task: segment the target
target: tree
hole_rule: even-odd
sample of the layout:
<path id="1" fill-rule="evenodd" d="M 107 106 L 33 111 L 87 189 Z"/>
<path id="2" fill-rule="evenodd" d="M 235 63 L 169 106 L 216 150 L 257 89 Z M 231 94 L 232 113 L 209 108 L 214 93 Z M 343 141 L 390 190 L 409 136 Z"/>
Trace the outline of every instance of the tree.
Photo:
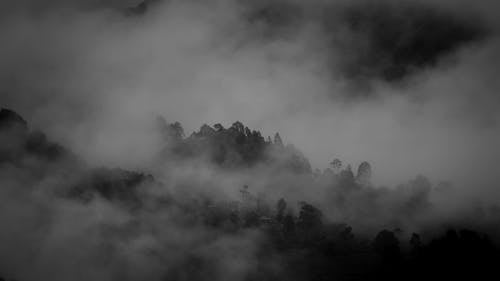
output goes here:
<path id="1" fill-rule="evenodd" d="M 245 212 L 243 216 L 244 224 L 245 227 L 250 227 L 248 228 L 254 227 L 258 227 L 260 224 L 260 217 L 258 213 L 254 210 L 250 210 L 246 212 Z"/>
<path id="2" fill-rule="evenodd" d="M 356 187 L 356 185 L 354 175 L 352 171 L 351 165 L 348 165 L 345 169 L 340 172 L 339 177 L 340 181 L 339 182 L 340 187 L 346 190 L 350 190 Z"/>
<path id="3" fill-rule="evenodd" d="M 202 137 L 209 137 L 215 134 L 216 131 L 211 127 L 206 124 L 203 124 L 199 131 L 199 135 Z"/>
<path id="4" fill-rule="evenodd" d="M 244 185 L 242 189 L 240 191 L 242 198 L 242 202 L 245 204 L 249 204 L 250 201 L 253 201 L 253 196 L 250 194 L 248 185 Z"/>
<path id="5" fill-rule="evenodd" d="M 415 233 L 413 233 L 410 240 L 410 244 L 414 253 L 418 253 L 420 250 L 422 246 L 422 242 L 419 234 Z"/>
<path id="6" fill-rule="evenodd" d="M 182 123 L 177 122 L 173 122 L 175 123 L 170 124 L 169 130 L 170 129 L 172 135 L 177 139 L 181 139 L 185 137 L 184 130 L 181 124 Z"/>
<path id="7" fill-rule="evenodd" d="M 399 258 L 400 254 L 399 240 L 394 233 L 388 230 L 383 230 L 378 233 L 374 240 L 373 245 L 375 251 L 385 259 L 392 260 Z"/>
<path id="8" fill-rule="evenodd" d="M 283 221 L 283 234 L 284 238 L 288 240 L 292 240 L 295 238 L 296 232 L 296 226 L 294 217 L 291 213 L 287 213 L 284 218 Z"/>
<path id="9" fill-rule="evenodd" d="M 323 225 L 322 218 L 322 212 L 318 209 L 312 205 L 305 202 L 301 202 L 301 207 L 297 223 L 297 226 L 300 232 L 301 237 L 304 242 L 317 242 L 321 234 L 322 229 Z"/>
<path id="10" fill-rule="evenodd" d="M 252 136 L 252 132 L 251 131 L 248 127 L 245 127 L 244 130 L 245 134 L 247 137 L 251 137 Z"/>
<path id="11" fill-rule="evenodd" d="M 339 173 L 339 172 L 342 167 L 342 163 L 340 159 L 336 158 L 331 162 L 330 163 L 331 168 L 335 174 Z"/>
<path id="12" fill-rule="evenodd" d="M 274 144 L 280 146 L 280 147 L 284 147 L 284 145 L 279 133 L 276 133 L 274 137 Z"/>
<path id="13" fill-rule="evenodd" d="M 341 238 L 345 240 L 350 240 L 354 238 L 354 234 L 352 232 L 352 228 L 351 226 L 347 226 L 341 231 L 340 236 Z"/>
<path id="14" fill-rule="evenodd" d="M 27 130 L 28 128 L 27 122 L 19 115 L 15 112 L 11 110 L 3 108 L 0 111 L 0 129 L 10 129 L 14 127 L 18 127 L 22 129 L 23 130 Z"/>
<path id="15" fill-rule="evenodd" d="M 217 132 L 220 132 L 224 130 L 224 127 L 219 123 L 218 123 L 213 126 Z"/>
<path id="16" fill-rule="evenodd" d="M 280 222 L 284 219 L 285 212 L 287 205 L 286 201 L 282 198 L 277 202 L 277 212 L 276 219 L 279 223 Z"/>
<path id="17" fill-rule="evenodd" d="M 369 183 L 371 179 L 372 172 L 371 165 L 367 162 L 362 162 L 358 167 L 356 179 L 359 184 L 365 185 Z"/>
<path id="18" fill-rule="evenodd" d="M 171 123 L 167 123 L 163 116 L 159 116 L 157 119 L 157 123 L 163 136 L 167 142 L 176 142 L 180 141 L 185 137 L 184 132 L 182 125 L 178 122 Z"/>
<path id="19" fill-rule="evenodd" d="M 241 122 L 237 121 L 236 122 L 232 124 L 231 129 L 232 129 L 241 134 L 244 134 L 245 130 L 244 131 L 244 126 Z"/>

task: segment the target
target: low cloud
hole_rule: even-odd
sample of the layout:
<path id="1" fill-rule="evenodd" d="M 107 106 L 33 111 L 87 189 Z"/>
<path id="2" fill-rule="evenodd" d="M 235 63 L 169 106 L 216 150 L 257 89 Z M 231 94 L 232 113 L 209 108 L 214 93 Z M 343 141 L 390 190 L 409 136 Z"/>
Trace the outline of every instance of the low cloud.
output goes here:
<path id="1" fill-rule="evenodd" d="M 176 186 L 179 198 L 200 192 L 181 189 L 187 185 L 212 187 L 216 198 L 234 201 L 242 184 L 250 184 L 251 192 L 265 193 L 272 201 L 287 193 L 291 203 L 302 199 L 322 206 L 329 220 L 351 219 L 350 224 L 369 231 L 383 223 L 393 226 L 392 213 L 404 209 L 409 213 L 431 202 L 435 208 L 430 214 L 420 211 L 406 227 L 438 224 L 453 213 L 466 218 L 479 200 L 498 203 L 499 117 L 497 66 L 500 61 L 497 12 L 495 1 L 405 1 L 401 4 L 390 1 L 377 5 L 361 1 L 310 1 L 273 1 L 269 3 L 220 0 L 216 1 L 147 1 L 149 7 L 141 13 L 130 13 L 129 7 L 137 7 L 138 2 L 56 1 L 40 3 L 33 1 L 2 2 L 0 66 L 0 104 L 20 112 L 33 129 L 40 129 L 80 157 L 89 167 L 106 166 L 145 171 L 169 186 Z M 83 272 L 80 278 L 108 280 L 130 266 L 131 277 L 163 278 L 168 269 L 162 268 L 163 262 L 187 266 L 211 259 L 208 253 L 221 252 L 225 258 L 205 274 L 218 279 L 237 280 L 254 266 L 256 252 L 240 252 L 241 248 L 253 250 L 260 241 L 259 233 L 245 232 L 238 236 L 218 236 L 198 225 L 186 227 L 164 214 L 134 214 L 99 199 L 88 205 L 53 197 L 54 186 L 64 186 L 75 183 L 50 169 L 66 165 L 58 165 L 27 172 L 11 166 L 2 170 L 2 198 L 6 198 L 2 220 L 12 227 L 2 231 L 0 241 L 8 241 L 7 237 L 17 237 L 26 248 L 17 253 L 8 243 L 2 243 L 1 263 L 15 273 L 22 272 L 22 264 L 35 261 L 34 274 L 26 272 L 20 279 L 45 276 L 49 279 L 69 280 L 73 272 Z M 174 168 L 161 166 L 156 161 L 165 144 L 154 121 L 161 115 L 169 122 L 180 121 L 188 136 L 202 125 L 220 123 L 227 128 L 237 120 L 268 137 L 279 131 L 285 143 L 292 143 L 310 159 L 313 168 L 325 169 L 335 157 L 355 166 L 365 160 L 372 164 L 374 189 L 351 193 L 345 200 L 353 206 L 369 205 L 384 206 L 373 222 L 360 219 L 367 210 L 327 208 L 337 195 L 321 188 L 301 189 L 309 181 L 288 175 L 276 177 L 264 168 L 230 174 L 203 162 Z M 427 191 L 425 181 L 412 181 L 419 173 L 428 176 L 432 192 Z M 440 181 L 451 182 L 455 189 L 441 194 L 433 192 L 449 185 Z M 67 243 L 82 246 L 76 253 L 65 253 Z M 89 266 L 79 270 L 68 256 Z M 490 223 L 494 209 L 482 215 L 483 220 Z M 218 268 L 235 269 L 221 277 Z M 64 264 L 68 271 L 59 273 L 57 264 Z M 156 253 L 158 248 L 175 254 Z M 34 190 L 24 191 L 26 186 L 36 186 Z M 27 224 L 15 224 L 21 217 Z M 102 231 L 102 224 L 114 230 Z M 269 185 L 282 187 L 268 191 Z M 49 177 L 36 177 L 46 172 Z M 186 248 L 193 252 L 180 253 Z"/>

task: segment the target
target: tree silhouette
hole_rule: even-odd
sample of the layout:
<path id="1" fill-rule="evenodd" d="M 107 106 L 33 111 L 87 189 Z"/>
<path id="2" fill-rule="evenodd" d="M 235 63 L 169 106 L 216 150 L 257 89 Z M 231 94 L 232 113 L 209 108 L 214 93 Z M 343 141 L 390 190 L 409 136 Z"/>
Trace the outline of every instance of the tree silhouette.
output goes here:
<path id="1" fill-rule="evenodd" d="M 281 137 L 279 133 L 276 133 L 274 137 L 274 144 L 279 146 L 280 147 L 284 147 L 284 145 Z"/>
<path id="2" fill-rule="evenodd" d="M 369 184 L 369 183 L 371 179 L 372 172 L 371 165 L 367 162 L 362 162 L 359 166 L 357 171 L 356 180 L 359 183 L 363 185 Z"/>
<path id="3" fill-rule="evenodd" d="M 330 163 L 331 168 L 335 174 L 338 174 L 340 171 L 342 167 L 342 161 L 337 158 L 336 158 L 331 162 Z"/>
<path id="4" fill-rule="evenodd" d="M 281 223 L 284 218 L 287 205 L 286 201 L 282 198 L 277 202 L 277 206 L 276 207 L 277 209 L 276 220 Z"/>
<path id="5" fill-rule="evenodd" d="M 394 260 L 400 257 L 400 252 L 399 241 L 394 233 L 388 230 L 383 230 L 377 234 L 373 242 L 373 246 L 376 252 L 385 259 L 390 260 Z"/>

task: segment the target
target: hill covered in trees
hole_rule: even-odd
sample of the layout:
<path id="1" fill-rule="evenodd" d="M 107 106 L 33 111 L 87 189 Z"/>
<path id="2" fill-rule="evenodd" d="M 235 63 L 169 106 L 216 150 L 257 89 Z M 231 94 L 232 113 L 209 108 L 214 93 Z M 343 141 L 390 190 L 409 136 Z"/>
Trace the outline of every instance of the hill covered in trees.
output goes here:
<path id="1" fill-rule="evenodd" d="M 220 124 L 216 124 L 212 127 L 205 124 L 196 132 L 194 132 L 186 138 L 182 126 L 179 122 L 169 124 L 163 118 L 159 118 L 158 121 L 160 129 L 164 137 L 166 147 L 164 152 L 166 158 L 173 158 L 176 160 L 191 160 L 195 158 L 202 158 L 221 167 L 229 169 L 236 169 L 261 165 L 275 166 L 296 173 L 311 173 L 311 165 L 304 155 L 291 144 L 285 145 L 280 137 L 279 133 L 276 133 L 273 141 L 269 136 L 266 140 L 259 131 L 251 130 L 240 122 L 233 123 L 231 127 L 225 128 Z"/>
<path id="2" fill-rule="evenodd" d="M 500 217 L 500 207 L 474 205 L 474 212 L 444 217 L 432 196 L 448 196 L 453 189 L 433 184 L 422 176 L 393 188 L 377 187 L 371 182 L 372 166 L 365 161 L 355 170 L 335 158 L 325 171 L 313 171 L 307 159 L 293 145 L 285 145 L 279 133 L 271 140 L 237 122 L 227 129 L 219 124 L 212 126 L 205 125 L 187 137 L 180 123 L 168 123 L 160 117 L 158 125 L 164 145 L 157 160 L 158 169 L 131 171 L 118 168 L 92 167 L 62 146 L 49 140 L 43 133 L 30 130 L 27 122 L 13 110 L 1 109 L 0 114 L 0 177 L 2 205 L 0 240 L 0 276 L 21 280 L 50 279 L 54 280 L 71 279 L 76 271 L 83 278 L 98 280 L 396 280 L 446 279 L 459 278 L 481 279 L 498 275 L 496 264 L 500 261 L 499 236 L 495 224 Z"/>

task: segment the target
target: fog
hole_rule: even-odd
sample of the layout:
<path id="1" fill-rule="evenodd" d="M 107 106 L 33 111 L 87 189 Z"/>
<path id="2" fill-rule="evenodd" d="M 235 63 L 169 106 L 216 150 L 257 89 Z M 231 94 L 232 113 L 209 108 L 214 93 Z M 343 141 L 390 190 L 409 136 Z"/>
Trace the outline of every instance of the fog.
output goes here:
<path id="1" fill-rule="evenodd" d="M 2 26 L 2 103 L 18 110 L 37 126 L 93 162 L 139 166 L 153 154 L 154 141 L 148 133 L 155 115 L 163 115 L 169 120 L 178 120 L 191 132 L 204 123 L 231 123 L 238 120 L 269 135 L 278 131 L 307 155 L 315 167 L 324 168 L 334 156 L 351 163 L 358 163 L 364 160 L 372 162 L 376 168 L 375 176 L 381 183 L 392 184 L 421 172 L 438 180 L 462 179 L 462 175 L 484 177 L 492 174 L 498 154 L 492 147 L 498 142 L 498 130 L 496 65 L 498 61 L 496 32 L 484 40 L 461 46 L 439 59 L 436 65 L 417 72 L 399 86 L 369 76 L 370 89 L 352 90 L 351 82 L 340 74 L 335 62 L 348 54 L 341 48 L 324 43 L 329 36 L 309 19 L 293 26 L 293 31 L 267 38 L 263 35 L 268 23 L 250 25 L 244 18 L 245 9 L 232 1 L 214 1 L 209 3 L 173 1 L 168 3 L 159 3 L 142 16 L 125 17 L 114 10 L 91 9 L 87 10 L 59 9 L 60 5 L 32 14 L 20 13 L 4 19 Z M 348 99 L 358 95 L 349 91 L 369 91 L 369 98 Z M 464 17 L 483 12 L 485 5 L 479 5 Z M 340 34 L 351 40 L 356 40 L 352 34 Z M 485 12 L 482 18 L 491 19 Z"/>
<path id="2" fill-rule="evenodd" d="M 403 227 L 405 242 L 413 230 L 434 234 L 446 226 L 460 223 L 486 231 L 498 241 L 498 218 L 500 159 L 500 107 L 498 3 L 486 0 L 474 1 L 384 1 L 376 5 L 367 1 L 251 1 L 225 0 L 105 1 L 0 1 L 0 107 L 13 109 L 27 120 L 30 128 L 6 137 L 0 134 L 0 224 L 0 274 L 22 280 L 250 280 L 261 280 L 256 272 L 301 280 L 285 270 L 294 258 L 266 248 L 270 239 L 262 229 L 225 222 L 216 229 L 201 222 L 213 212 L 226 212 L 236 200 L 245 208 L 245 198 L 273 206 L 283 196 L 289 203 L 281 210 L 298 217 L 308 204 L 296 206 L 298 201 L 309 201 L 321 208 L 326 222 L 348 222 L 360 237 L 372 239 L 375 230 Z M 226 129 L 216 130 L 224 137 L 231 134 L 231 124 L 238 121 L 267 137 L 279 132 L 285 143 L 293 144 L 310 162 L 313 169 L 325 170 L 335 157 L 354 167 L 367 160 L 373 167 L 373 181 L 367 185 L 351 182 L 353 191 L 342 190 L 342 172 L 311 173 L 306 161 L 290 147 L 265 141 L 267 154 L 278 159 L 270 164 L 257 162 L 252 168 L 238 166 L 244 161 L 233 155 L 230 169 L 222 168 L 200 156 L 176 162 L 157 123 L 160 115 L 169 123 L 181 122 L 187 137 L 203 125 L 221 123 Z M 17 151 L 26 137 L 45 153 L 66 155 L 67 151 L 33 133 L 39 129 L 73 154 L 55 162 L 21 154 L 15 161 L 2 154 Z M 135 182 L 133 196 L 122 190 L 110 196 L 100 182 L 115 181 Z M 291 173 L 279 169 L 290 153 L 306 172 Z M 260 145 L 260 134 L 243 134 Z M 268 219 L 269 211 L 262 211 L 259 217 Z M 188 138 L 177 141 L 184 145 L 190 145 Z M 115 167 L 139 172 L 124 172 Z"/>
<path id="3" fill-rule="evenodd" d="M 274 28 L 271 23 L 248 24 L 244 16 L 247 8 L 230 1 L 199 2 L 195 1 L 174 1 L 166 3 L 157 3 L 143 15 L 127 17 L 112 9 L 80 9 L 55 2 L 52 8 L 30 13 L 18 12 L 2 20 L 2 103 L 23 113 L 35 126 L 44 130 L 92 162 L 136 167 L 144 164 L 155 152 L 151 150 L 155 142 L 151 137 L 152 121 L 156 115 L 180 121 L 189 132 L 206 123 L 231 123 L 238 120 L 269 135 L 278 131 L 307 155 L 315 167 L 324 168 L 334 156 L 354 164 L 367 160 L 374 164 L 376 181 L 391 185 L 421 172 L 437 180 L 466 180 L 469 176 L 493 178 L 498 149 L 492 149 L 499 139 L 496 109 L 498 105 L 496 73 L 498 39 L 495 31 L 479 42 L 460 45 L 451 53 L 438 58 L 436 65 L 419 70 L 397 85 L 374 77 L 367 77 L 369 87 L 360 90 L 351 88 L 357 82 L 345 77 L 337 66 L 348 53 L 340 47 L 325 42 L 329 36 L 311 19 L 302 20 L 286 31 L 266 38 L 266 30 Z M 458 4 L 449 5 L 450 13 L 465 13 L 464 18 L 480 15 L 480 20 L 495 21 L 487 0 L 462 10 Z M 338 33 L 337 37 L 361 41 L 355 35 Z M 27 7 L 36 7 L 35 2 L 24 1 Z M 439 2 L 439 6 L 449 7 L 446 3 Z M 490 22 L 488 28 L 497 28 Z"/>

